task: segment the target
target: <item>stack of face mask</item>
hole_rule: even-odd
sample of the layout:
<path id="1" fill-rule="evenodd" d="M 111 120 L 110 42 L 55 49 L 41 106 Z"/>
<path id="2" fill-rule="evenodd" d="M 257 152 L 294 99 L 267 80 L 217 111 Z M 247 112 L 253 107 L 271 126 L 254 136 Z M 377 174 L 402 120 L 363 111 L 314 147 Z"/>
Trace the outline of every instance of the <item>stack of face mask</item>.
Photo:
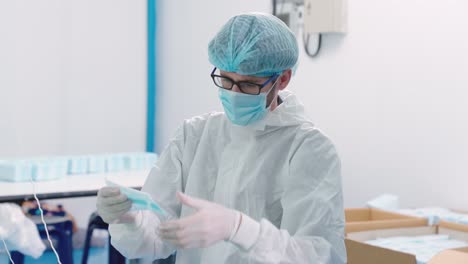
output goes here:
<path id="1" fill-rule="evenodd" d="M 47 158 L 35 159 L 31 160 L 32 166 L 32 179 L 35 181 L 40 181 L 55 180 L 63 177 L 67 172 L 68 160 L 65 158 L 55 157 L 53 158 Z"/>
<path id="2" fill-rule="evenodd" d="M 107 156 L 105 155 L 89 155 L 85 158 L 87 158 L 87 173 L 91 173 L 89 174 L 96 173 L 105 173 L 107 170 L 106 165 L 107 167 Z"/>
<path id="3" fill-rule="evenodd" d="M 40 181 L 55 180 L 61 178 L 67 174 L 67 159 L 63 158 L 45 158 L 39 158 L 19 160 L 0 161 L 0 180 L 5 181 L 19 182 L 20 181 Z"/>
<path id="4" fill-rule="evenodd" d="M 125 169 L 130 170 L 141 170 L 153 167 L 157 159 L 157 155 L 153 153 L 126 153 L 124 159 L 124 164 Z"/>
<path id="5" fill-rule="evenodd" d="M 371 208 L 375 208 L 383 210 L 391 211 L 402 214 L 407 215 L 426 218 L 429 225 L 436 225 L 442 220 L 455 223 L 464 224 L 468 224 L 468 213 L 465 214 L 461 213 L 454 212 L 448 209 L 439 207 L 430 207 L 411 209 L 400 209 L 399 201 L 399 197 L 395 195 L 391 194 L 383 194 L 367 202 L 367 206 Z"/>
<path id="6" fill-rule="evenodd" d="M 86 174 L 88 171 L 88 157 L 86 156 L 71 156 L 69 157 L 68 158 L 68 174 Z"/>
<path id="7" fill-rule="evenodd" d="M 59 179 L 68 175 L 94 174 L 97 173 L 112 173 L 126 171 L 147 170 L 153 167 L 157 159 L 157 155 L 153 153 L 119 153 L 111 154 L 89 155 L 61 157 L 49 157 L 14 160 L 0 160 L 0 181 L 6 181 L 17 182 L 34 180 L 35 181 L 43 181 Z"/>
<path id="8" fill-rule="evenodd" d="M 15 182 L 22 181 L 29 181 L 32 176 L 32 163 L 27 160 L 2 160 L 0 163 L 0 181 L 11 181 Z"/>
<path id="9" fill-rule="evenodd" d="M 142 170 L 150 168 L 153 166 L 157 159 L 157 155 L 153 153 L 140 153 L 137 152 L 133 153 L 124 153 L 112 154 L 106 155 L 107 165 L 107 171 L 110 172 L 122 171 L 131 170 Z"/>
<path id="10" fill-rule="evenodd" d="M 467 242 L 452 239 L 447 235 L 428 235 L 424 236 L 404 237 L 398 237 L 382 238 L 374 240 L 366 241 L 366 243 L 376 246 L 393 250 L 407 253 L 415 255 L 417 260 L 417 264 L 424 264 L 429 262 L 429 260 L 439 253 L 445 250 L 450 249 L 464 247 L 468 246 Z"/>
<path id="11" fill-rule="evenodd" d="M 107 172 L 117 172 L 126 170 L 125 167 L 125 155 L 123 154 L 108 154 L 106 160 L 107 163 L 106 168 Z"/>

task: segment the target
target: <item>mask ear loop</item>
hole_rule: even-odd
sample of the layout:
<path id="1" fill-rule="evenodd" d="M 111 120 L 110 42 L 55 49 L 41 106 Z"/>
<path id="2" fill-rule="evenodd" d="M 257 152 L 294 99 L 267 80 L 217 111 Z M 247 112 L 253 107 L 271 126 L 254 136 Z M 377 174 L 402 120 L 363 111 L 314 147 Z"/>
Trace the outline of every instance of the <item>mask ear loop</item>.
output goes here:
<path id="1" fill-rule="evenodd" d="M 269 94 L 276 89 L 276 85 L 278 81 L 282 74 L 280 74 L 276 79 L 272 86 L 268 92 L 266 92 L 266 99 L 267 99 Z M 274 99 L 275 98 L 273 98 L 270 103 L 270 104 L 266 106 L 266 108 L 270 108 L 272 103 Z"/>
<path id="2" fill-rule="evenodd" d="M 15 263 L 12 258 L 8 248 L 4 239 L 2 237 L 2 242 L 3 240 L 4 247 L 9 258 L 11 263 L 14 264 L 15 264 Z"/>
<path id="3" fill-rule="evenodd" d="M 33 190 L 33 194 L 38 206 L 40 213 L 42 223 L 43 223 L 47 238 L 54 253 L 56 257 L 58 264 L 62 264 L 62 261 L 61 263 L 60 258 L 56 250 L 50 237 L 46 222 L 44 219 L 44 213 L 39 200 L 36 193 L 34 180 L 31 174 L 30 179 L 30 183 L 32 184 Z"/>

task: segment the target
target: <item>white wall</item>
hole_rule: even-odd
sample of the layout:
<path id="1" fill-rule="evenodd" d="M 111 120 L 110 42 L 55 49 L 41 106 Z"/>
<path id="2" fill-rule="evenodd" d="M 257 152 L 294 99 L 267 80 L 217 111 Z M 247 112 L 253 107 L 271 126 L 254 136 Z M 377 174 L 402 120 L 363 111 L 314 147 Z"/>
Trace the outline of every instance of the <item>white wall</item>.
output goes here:
<path id="1" fill-rule="evenodd" d="M 22 156 L 52 154 L 75 154 L 114 151 L 141 151 L 145 149 L 146 131 L 146 1 L 76 0 L 61 1 L 53 0 L 40 1 L 0 1 L 0 121 L 0 157 Z"/>
<path id="2" fill-rule="evenodd" d="M 361 206 L 369 199 L 383 192 L 390 192 L 399 195 L 403 206 L 417 206 L 436 205 L 467 209 L 468 199 L 465 190 L 468 183 L 467 170 L 464 165 L 468 163 L 468 124 L 466 116 L 468 109 L 468 73 L 468 19 L 465 14 L 468 9 L 468 2 L 460 0 L 386 1 L 361 0 L 349 2 L 349 33 L 345 36 L 324 36 L 320 57 L 313 59 L 306 57 L 301 47 L 300 65 L 290 88 L 300 96 L 308 109 L 313 121 L 333 139 L 342 154 L 345 206 Z M 215 109 L 221 109 L 215 90 L 208 76 L 212 66 L 207 61 L 207 44 L 224 22 L 231 16 L 244 11 L 271 11 L 270 1 L 174 1 L 159 1 L 158 84 L 158 149 L 162 149 L 178 125 L 186 118 Z"/>
<path id="3" fill-rule="evenodd" d="M 157 128 L 156 142 L 158 150 L 162 150 L 176 128 L 180 125 L 184 119 L 216 109 L 222 110 L 217 98 L 217 89 L 212 83 L 210 75 L 213 67 L 208 61 L 208 44 L 210 40 L 218 31 L 221 26 L 232 16 L 244 12 L 255 10 L 271 12 L 270 2 L 265 0 L 259 1 L 240 0 L 236 1 L 190 1 L 173 0 L 169 1 L 158 1 L 157 26 L 158 37 L 157 50 L 158 62 L 157 87 Z"/>
<path id="4" fill-rule="evenodd" d="M 348 205 L 359 205 L 381 192 L 391 192 L 399 195 L 403 204 L 407 206 L 439 205 L 467 209 L 468 197 L 465 192 L 468 182 L 466 165 L 468 161 L 468 126 L 466 114 L 468 110 L 468 49 L 468 19 L 463 11 L 468 9 L 468 2 L 455 0 L 443 1 L 353 1 L 349 3 L 349 34 L 344 38 L 331 37 L 324 39 L 324 48 L 320 57 L 316 60 L 304 59 L 294 83 L 295 89 L 304 99 L 313 116 L 313 120 L 327 131 L 341 150 L 344 168 L 345 199 Z"/>
<path id="5" fill-rule="evenodd" d="M 42 0 L 40 1 L 0 1 L 0 158 L 5 158 L 44 155 L 81 154 L 126 151 L 145 151 L 146 136 L 146 1 L 106 0 Z M 62 203 L 77 219 L 80 226 L 85 226 L 90 213 L 95 210 L 95 197 L 81 199 L 72 199 L 49 201 L 53 203 Z"/>

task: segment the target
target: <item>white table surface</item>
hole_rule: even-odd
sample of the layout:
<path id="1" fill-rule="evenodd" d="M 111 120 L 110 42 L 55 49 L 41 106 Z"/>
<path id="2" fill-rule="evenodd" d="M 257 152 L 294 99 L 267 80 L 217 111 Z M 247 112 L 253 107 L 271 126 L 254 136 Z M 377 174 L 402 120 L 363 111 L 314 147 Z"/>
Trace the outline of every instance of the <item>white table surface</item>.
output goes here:
<path id="1" fill-rule="evenodd" d="M 37 195 L 47 198 L 47 194 L 54 194 L 54 198 L 63 198 L 85 196 L 93 195 L 97 190 L 106 185 L 105 180 L 106 176 L 110 180 L 118 184 L 129 187 L 142 187 L 149 173 L 149 169 L 144 171 L 128 171 L 115 173 L 97 174 L 68 175 L 58 180 L 34 182 Z M 33 190 L 33 186 L 31 182 L 6 182 L 0 181 L 0 200 L 6 201 L 10 199 L 13 200 L 17 200 L 22 197 L 27 198 L 32 196 Z"/>

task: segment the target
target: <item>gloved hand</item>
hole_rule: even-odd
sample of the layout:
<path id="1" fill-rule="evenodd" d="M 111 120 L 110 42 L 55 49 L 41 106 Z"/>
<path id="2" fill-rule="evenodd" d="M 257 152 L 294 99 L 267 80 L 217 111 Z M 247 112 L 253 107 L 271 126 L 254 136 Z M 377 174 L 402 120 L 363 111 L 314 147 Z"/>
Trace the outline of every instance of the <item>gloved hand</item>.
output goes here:
<path id="1" fill-rule="evenodd" d="M 118 223 L 122 223 L 125 215 L 129 210 L 131 208 L 132 202 L 128 200 L 126 195 L 120 193 L 120 189 L 117 187 L 102 187 L 98 192 L 97 201 L 97 205 L 96 203 L 98 213 L 106 223 L 111 224 Z"/>
<path id="2" fill-rule="evenodd" d="M 192 248 L 207 247 L 221 240 L 229 240 L 233 237 L 237 230 L 239 223 L 240 212 L 236 211 L 208 201 L 191 197 L 182 193 L 178 192 L 177 196 L 181 203 L 198 211 L 192 215 L 176 220 L 169 221 L 161 223 L 160 228 L 160 235 L 161 239 L 165 240 L 180 248 Z"/>

